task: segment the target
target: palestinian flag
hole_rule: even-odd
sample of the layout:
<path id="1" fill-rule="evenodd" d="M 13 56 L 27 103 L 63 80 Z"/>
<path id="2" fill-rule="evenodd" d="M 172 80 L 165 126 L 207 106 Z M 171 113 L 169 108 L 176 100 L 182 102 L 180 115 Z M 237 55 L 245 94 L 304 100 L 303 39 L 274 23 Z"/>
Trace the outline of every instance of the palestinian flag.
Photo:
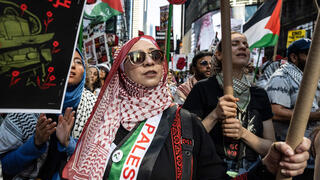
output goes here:
<path id="1" fill-rule="evenodd" d="M 279 37 L 280 31 L 280 16 L 281 10 L 282 0 L 265 0 L 264 2 L 259 8 L 256 12 L 243 26 L 243 31 L 247 38 L 250 49 L 251 50 L 254 48 L 259 48 L 263 47 L 274 46 L 277 42 Z"/>
<path id="2" fill-rule="evenodd" d="M 121 2 L 121 0 L 88 0 L 87 3 L 84 8 L 84 18 L 91 20 L 93 24 L 96 24 L 107 21 L 109 19 L 114 16 L 118 15 L 124 12 Z"/>

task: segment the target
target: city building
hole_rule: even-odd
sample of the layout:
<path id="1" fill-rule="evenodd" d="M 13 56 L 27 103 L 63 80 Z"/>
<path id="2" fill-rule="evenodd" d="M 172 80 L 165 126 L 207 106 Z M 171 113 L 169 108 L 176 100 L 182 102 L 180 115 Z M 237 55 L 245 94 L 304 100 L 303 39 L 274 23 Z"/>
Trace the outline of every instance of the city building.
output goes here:
<path id="1" fill-rule="evenodd" d="M 314 0 L 284 0 L 283 3 L 283 7 L 281 21 L 281 28 L 278 46 L 278 54 L 280 54 L 283 56 L 287 55 L 286 54 L 286 45 L 288 37 L 288 31 L 293 30 L 302 29 L 306 30 L 306 37 L 308 38 L 312 38 L 312 34 L 315 26 L 315 22 L 317 17 L 317 10 L 315 6 Z M 273 48 L 269 48 L 265 51 L 273 51 Z"/>
<path id="2" fill-rule="evenodd" d="M 314 0 L 283 0 L 283 6 L 281 18 L 281 30 L 278 43 L 277 53 L 283 56 L 285 56 L 287 42 L 288 36 L 288 31 L 302 29 L 306 30 L 306 37 L 311 38 L 317 16 L 317 11 L 315 7 Z M 219 10 L 220 6 L 220 0 L 203 0 L 199 1 L 187 0 L 184 6 L 183 11 L 184 16 L 182 16 L 184 24 L 182 32 L 183 32 L 183 43 L 182 52 L 186 54 L 191 53 L 196 50 L 198 45 L 196 41 L 199 37 L 199 30 L 197 22 L 208 14 Z M 245 14 L 252 14 L 255 12 L 248 12 L 251 11 L 255 11 L 263 2 L 269 0 L 230 0 L 230 5 L 234 8 L 238 8 L 245 5 Z M 270 59 L 273 55 L 274 47 L 270 47 L 265 49 L 265 56 Z M 248 19 L 245 17 L 245 21 Z"/>
<path id="3" fill-rule="evenodd" d="M 132 26 L 130 34 L 130 38 L 137 37 L 138 35 L 138 31 L 143 31 L 144 27 L 144 12 L 145 14 L 144 8 L 144 4 L 146 0 L 132 0 L 132 14 L 131 12 L 132 17 L 131 26 Z"/>

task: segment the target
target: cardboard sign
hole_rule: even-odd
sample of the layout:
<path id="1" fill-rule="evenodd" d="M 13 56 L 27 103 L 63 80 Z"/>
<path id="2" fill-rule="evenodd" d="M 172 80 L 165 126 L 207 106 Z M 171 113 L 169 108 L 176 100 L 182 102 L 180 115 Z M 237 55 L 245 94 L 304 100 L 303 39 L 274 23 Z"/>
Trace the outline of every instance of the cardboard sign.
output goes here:
<path id="1" fill-rule="evenodd" d="M 84 43 L 85 52 L 85 56 L 87 60 L 88 62 L 89 60 L 90 59 L 96 59 L 94 51 L 95 51 L 95 46 L 94 42 L 92 38 L 87 39 Z"/>
<path id="2" fill-rule="evenodd" d="M 162 31 L 166 31 L 168 26 L 169 10 L 169 5 L 164 6 L 160 7 L 160 30 Z"/>
<path id="3" fill-rule="evenodd" d="M 165 51 L 166 41 L 165 43 L 166 35 L 166 30 L 161 30 L 160 26 L 156 26 L 155 28 L 156 32 L 156 38 L 155 36 L 156 41 L 159 46 L 161 50 Z M 173 30 L 171 27 L 170 47 L 170 52 L 173 52 L 174 50 L 174 44 L 173 39 L 174 41 L 173 34 Z"/>
<path id="4" fill-rule="evenodd" d="M 83 8 L 85 1 L 81 0 L 27 0 L 23 1 L 19 0 L 0 0 L 0 78 L 1 90 L 0 97 L 1 101 L 0 106 L 0 112 L 36 112 L 57 113 L 61 112 L 64 95 L 67 84 L 68 74 L 71 62 L 76 45 L 76 41 Z"/>
<path id="5" fill-rule="evenodd" d="M 106 63 L 109 62 L 108 56 L 109 52 L 109 48 L 107 44 L 106 34 L 104 33 L 100 33 L 102 34 L 98 34 L 92 39 L 94 39 L 95 49 L 96 57 L 98 62 L 97 62 L 98 64 L 102 63 Z"/>
<path id="6" fill-rule="evenodd" d="M 288 36 L 287 43 L 286 47 L 288 48 L 289 45 L 293 42 L 299 39 L 307 37 L 306 36 L 306 30 L 290 30 L 292 31 L 288 31 Z"/>
<path id="7" fill-rule="evenodd" d="M 173 55 L 173 63 L 171 60 L 169 63 L 169 69 L 173 70 L 174 71 L 184 71 L 188 70 L 188 60 L 186 56 L 187 55 L 181 54 L 177 54 Z"/>

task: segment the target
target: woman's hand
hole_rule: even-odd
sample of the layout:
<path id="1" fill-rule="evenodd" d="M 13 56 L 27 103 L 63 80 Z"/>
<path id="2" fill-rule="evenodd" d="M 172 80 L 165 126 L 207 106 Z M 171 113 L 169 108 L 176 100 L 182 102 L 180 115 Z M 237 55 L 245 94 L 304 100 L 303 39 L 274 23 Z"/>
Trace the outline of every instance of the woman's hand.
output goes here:
<path id="1" fill-rule="evenodd" d="M 63 117 L 61 114 L 59 117 L 58 124 L 56 130 L 56 135 L 59 141 L 62 145 L 66 147 L 69 145 L 69 141 L 70 133 L 74 123 L 74 119 L 75 112 L 71 110 L 73 109 L 70 107 L 68 107 L 65 112 Z"/>
<path id="2" fill-rule="evenodd" d="M 239 120 L 235 119 L 237 114 L 237 106 L 236 102 L 240 100 L 231 95 L 225 95 L 220 98 L 216 108 L 215 108 L 213 112 L 214 112 L 217 120 L 222 120 L 222 124 L 223 134 L 224 136 L 236 139 L 240 139 L 242 135 L 242 126 Z"/>
<path id="3" fill-rule="evenodd" d="M 34 138 L 34 142 L 37 147 L 41 146 L 44 143 L 49 140 L 50 135 L 56 130 L 56 122 L 52 122 L 52 120 L 50 117 L 48 120 L 45 114 L 40 114 L 40 115 L 37 122 L 35 135 Z"/>
<path id="4" fill-rule="evenodd" d="M 202 122 L 207 132 L 210 132 L 218 121 L 221 120 L 223 120 L 227 118 L 235 118 L 237 114 L 237 107 L 236 102 L 240 100 L 239 99 L 234 97 L 231 95 L 226 95 L 219 98 L 219 101 L 215 109 L 204 118 Z"/>
<path id="5" fill-rule="evenodd" d="M 244 129 L 241 124 L 239 120 L 234 118 L 230 118 L 222 120 L 222 131 L 224 136 L 235 139 L 240 139 L 242 136 Z"/>
<path id="6" fill-rule="evenodd" d="M 234 97 L 235 96 L 229 95 L 225 95 L 221 97 L 220 96 L 219 101 L 216 107 L 213 111 L 218 120 L 223 120 L 227 118 L 235 118 L 237 114 L 237 106 L 236 102 L 240 100 L 239 99 Z"/>
<path id="7" fill-rule="evenodd" d="M 303 173 L 307 165 L 307 161 L 309 158 L 309 154 L 308 150 L 309 150 L 311 144 L 310 140 L 304 137 L 300 145 L 297 147 L 295 151 L 293 151 L 291 147 L 287 144 L 284 142 L 277 142 L 273 143 L 269 150 L 268 154 L 262 159 L 263 164 L 264 164 L 271 173 L 276 174 L 277 170 L 280 169 L 282 174 L 285 176 L 290 177 L 299 175 Z"/>

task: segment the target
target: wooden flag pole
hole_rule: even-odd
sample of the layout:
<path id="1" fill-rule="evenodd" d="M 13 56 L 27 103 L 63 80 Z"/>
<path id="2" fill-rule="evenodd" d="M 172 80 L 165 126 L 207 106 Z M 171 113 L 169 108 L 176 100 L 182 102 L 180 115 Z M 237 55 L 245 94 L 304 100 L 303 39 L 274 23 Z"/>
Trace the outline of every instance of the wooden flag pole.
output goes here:
<path id="1" fill-rule="evenodd" d="M 320 50 L 319 52 L 320 46 L 320 35 L 319 8 L 319 4 L 320 0 L 315 0 L 318 11 L 318 15 L 316 25 L 314 30 L 312 43 L 308 55 L 307 60 L 302 79 L 298 95 L 293 114 L 286 139 L 286 143 L 294 149 L 301 143 L 304 136 L 304 133 L 307 125 L 315 94 L 319 79 L 320 75 Z M 276 180 L 282 180 L 286 179 L 289 180 L 292 178 L 287 178 L 281 175 L 280 170 L 278 170 L 277 176 Z"/>
<path id="2" fill-rule="evenodd" d="M 223 58 L 222 65 L 224 85 L 224 94 L 227 95 L 233 95 L 232 78 L 232 62 L 231 41 L 231 37 L 230 16 L 230 1 L 228 0 L 220 0 L 221 15 L 222 33 L 222 54 Z"/>

